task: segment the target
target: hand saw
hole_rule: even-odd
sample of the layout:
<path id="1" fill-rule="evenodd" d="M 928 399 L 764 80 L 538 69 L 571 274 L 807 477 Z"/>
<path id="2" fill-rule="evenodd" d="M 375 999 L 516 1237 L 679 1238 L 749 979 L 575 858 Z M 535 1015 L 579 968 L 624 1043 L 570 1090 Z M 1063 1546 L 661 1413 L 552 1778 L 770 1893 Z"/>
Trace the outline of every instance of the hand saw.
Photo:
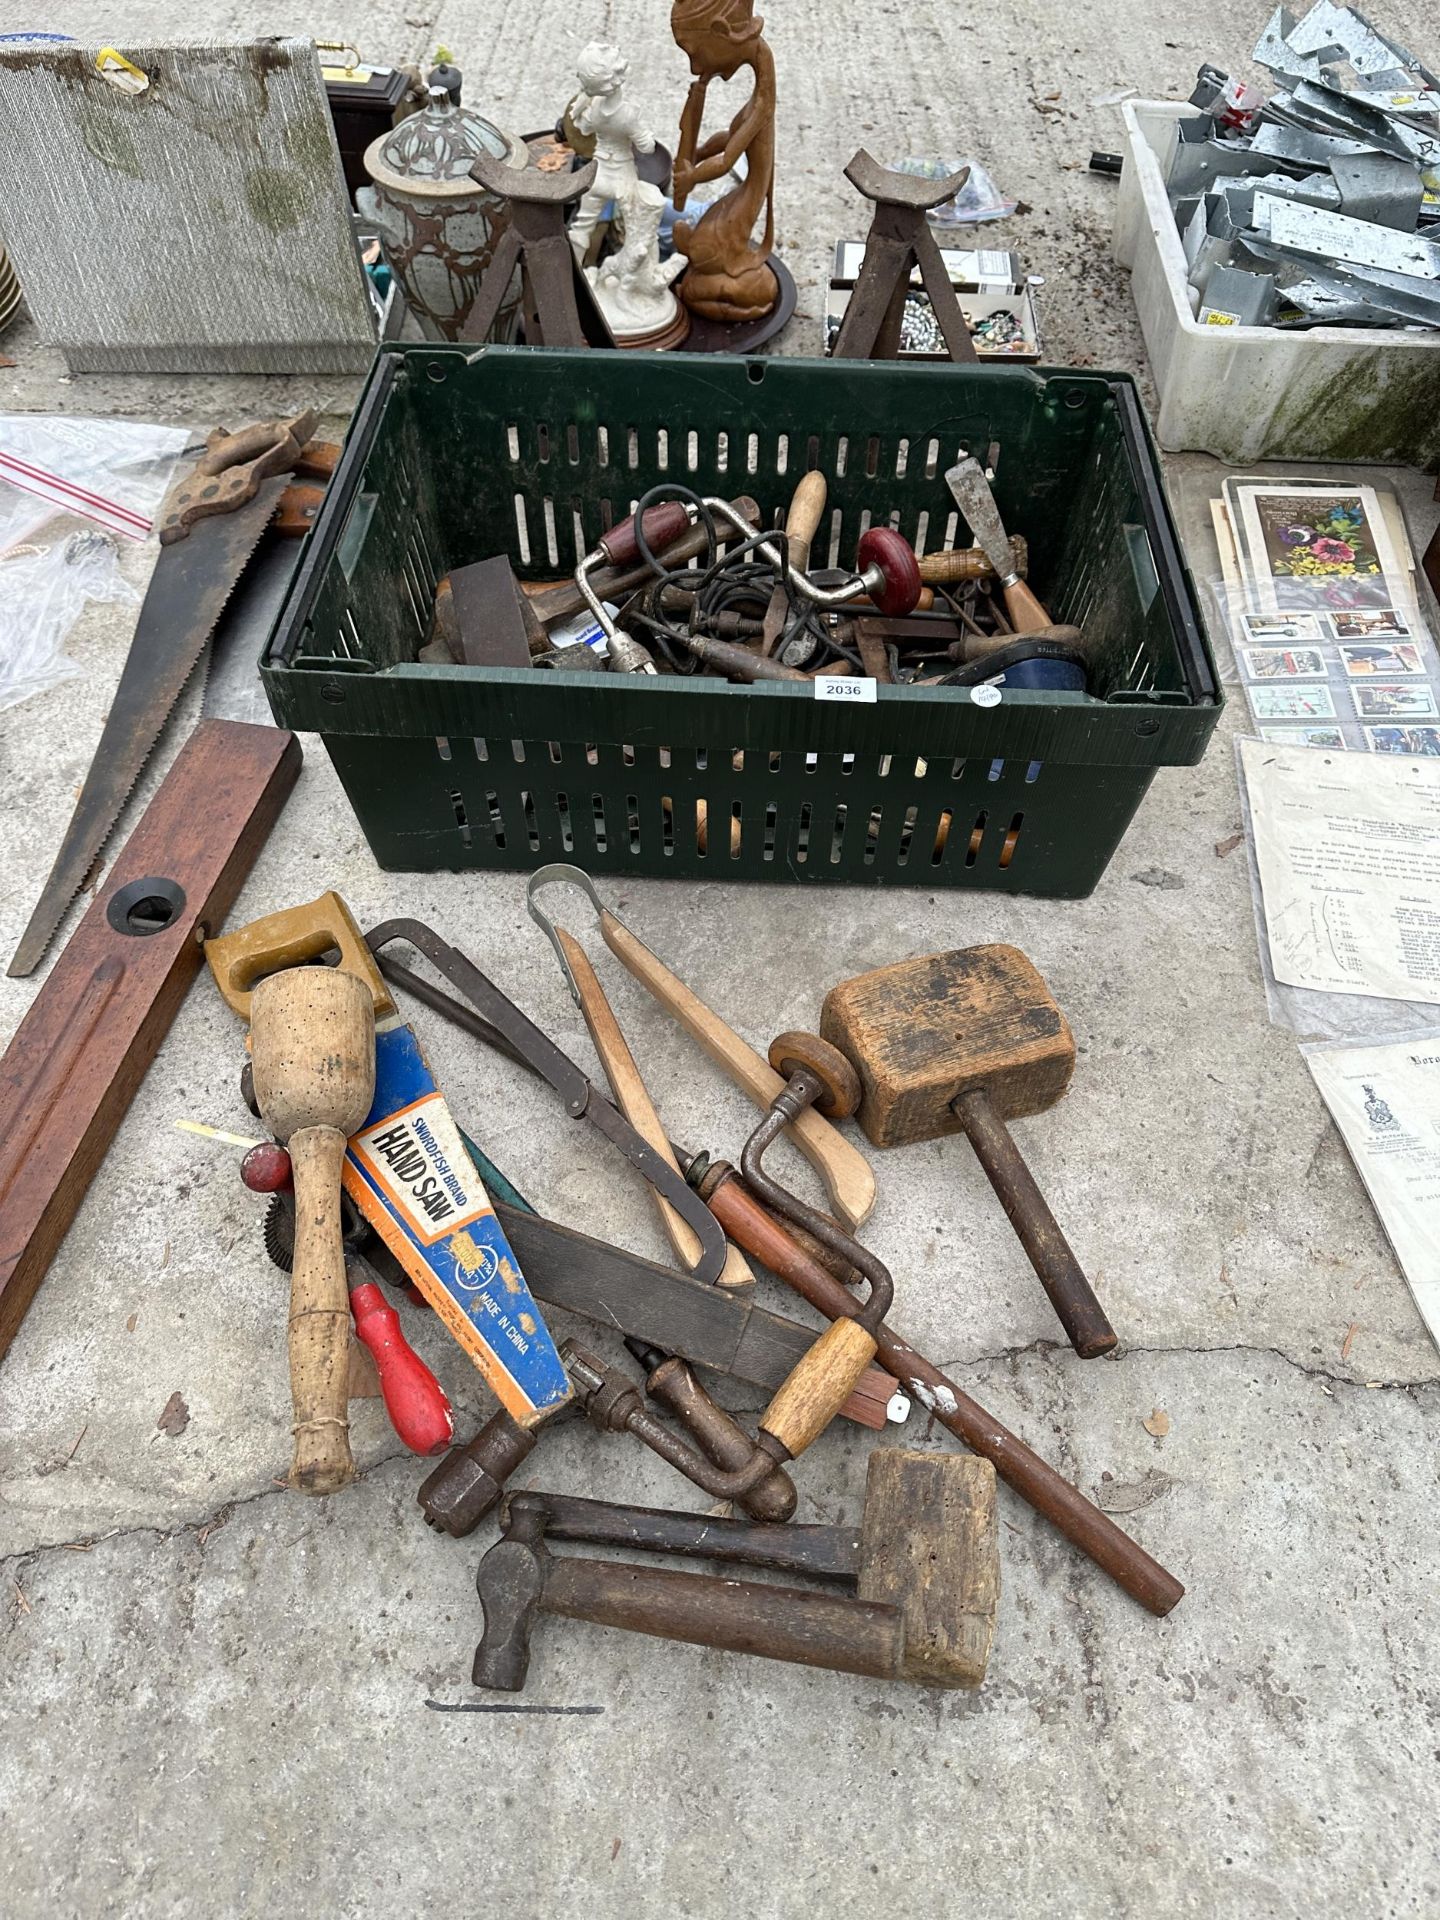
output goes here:
<path id="1" fill-rule="evenodd" d="M 172 489 L 157 516 L 161 548 L 122 673 L 82 792 L 39 900 L 7 970 L 11 977 L 27 976 L 39 964 L 66 911 L 97 861 L 233 588 L 274 513 L 289 474 L 315 429 L 318 416 L 308 411 L 288 421 L 268 421 L 233 434 L 212 433 L 198 466 Z"/>
<path id="2" fill-rule="evenodd" d="M 399 939 L 422 953 L 478 1011 L 485 1026 L 500 1033 L 507 1053 L 518 1056 L 559 1094 L 569 1117 L 585 1119 L 605 1136 L 670 1205 L 694 1234 L 699 1248 L 692 1270 L 697 1281 L 714 1284 L 727 1266 L 727 1242 L 708 1208 L 700 1201 L 668 1156 L 662 1156 L 559 1048 L 466 957 L 421 922 L 399 917 L 366 932 L 365 941 L 375 954 Z"/>

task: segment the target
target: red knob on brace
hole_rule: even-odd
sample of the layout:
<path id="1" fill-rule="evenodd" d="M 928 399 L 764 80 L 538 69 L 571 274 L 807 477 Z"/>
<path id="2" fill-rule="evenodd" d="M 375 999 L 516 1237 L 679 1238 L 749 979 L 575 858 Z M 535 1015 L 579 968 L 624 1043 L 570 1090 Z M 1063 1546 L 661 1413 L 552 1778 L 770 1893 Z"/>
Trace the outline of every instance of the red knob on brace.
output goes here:
<path id="1" fill-rule="evenodd" d="M 428 1456 L 445 1451 L 452 1441 L 454 1421 L 450 1403 L 431 1371 L 407 1343 L 397 1315 L 373 1282 L 363 1282 L 349 1292 L 357 1336 L 374 1357 L 386 1409 L 398 1437 L 415 1453 Z"/>
<path id="2" fill-rule="evenodd" d="M 901 617 L 913 611 L 920 598 L 922 586 L 918 561 L 912 547 L 894 529 L 872 526 L 861 537 L 857 551 L 857 571 L 863 574 L 872 567 L 881 575 L 879 582 L 870 586 L 870 598 L 880 613 L 888 617 Z"/>
<path id="3" fill-rule="evenodd" d="M 683 503 L 674 501 L 656 505 L 646 510 L 643 523 L 644 536 L 652 552 L 658 554 L 689 528 L 689 515 Z M 635 516 L 631 515 L 606 532 L 599 543 L 611 566 L 620 567 L 632 566 L 639 558 Z"/>
<path id="4" fill-rule="evenodd" d="M 241 1163 L 241 1180 L 251 1192 L 270 1194 L 293 1189 L 293 1182 L 290 1157 L 286 1149 L 277 1142 L 259 1142 L 247 1151 Z"/>

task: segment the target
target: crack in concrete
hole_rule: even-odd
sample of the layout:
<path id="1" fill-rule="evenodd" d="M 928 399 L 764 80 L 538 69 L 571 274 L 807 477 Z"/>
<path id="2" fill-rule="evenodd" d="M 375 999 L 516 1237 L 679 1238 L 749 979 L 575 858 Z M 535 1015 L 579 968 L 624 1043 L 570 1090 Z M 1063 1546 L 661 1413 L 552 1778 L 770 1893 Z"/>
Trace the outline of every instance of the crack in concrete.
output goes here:
<path id="1" fill-rule="evenodd" d="M 1206 1357 L 1244 1354 L 1272 1356 L 1296 1372 L 1349 1388 L 1364 1390 L 1386 1390 L 1412 1393 L 1440 1388 L 1440 1375 L 1418 1380 L 1368 1378 L 1307 1364 L 1278 1347 L 1243 1343 L 1209 1346 L 1162 1346 L 1122 1344 L 1099 1363 L 1113 1365 L 1135 1357 Z M 937 1364 L 942 1372 L 1033 1355 L 1049 1362 L 1053 1357 L 1068 1357 L 1072 1351 L 1066 1343 L 1039 1338 L 1028 1343 Z"/>
<path id="2" fill-rule="evenodd" d="M 1122 1346 L 1105 1358 L 1104 1364 L 1118 1364 L 1132 1358 L 1182 1356 L 1202 1358 L 1245 1354 L 1270 1356 L 1302 1375 L 1358 1391 L 1395 1391 L 1413 1394 L 1440 1388 L 1440 1380 L 1367 1380 L 1307 1365 L 1276 1347 L 1241 1343 L 1221 1346 Z M 74 1551 L 147 1534 L 161 1541 L 201 1532 L 223 1514 L 226 1525 L 237 1509 L 292 1492 L 288 1487 L 271 1484 L 254 1492 L 237 1496 L 205 1514 L 164 1526 L 148 1524 L 113 1529 L 105 1533 L 18 1549 L 0 1557 L 0 1569 L 7 1571 L 55 1552 Z M 942 1373 L 1032 1356 L 1048 1363 L 1071 1354 L 1067 1344 L 1039 1338 L 1031 1342 L 971 1357 L 938 1363 Z M 397 1461 L 416 1459 L 407 1449 L 398 1449 L 371 1462 L 358 1476 L 362 1480 Z"/>
<path id="3" fill-rule="evenodd" d="M 66 1541 L 50 1542 L 16 1550 L 0 1557 L 0 1569 L 14 1577 L 13 1569 L 50 1554 L 86 1550 L 100 1545 L 145 1535 L 161 1541 L 171 1541 L 188 1534 L 199 1534 L 212 1527 L 216 1531 L 228 1523 L 238 1510 L 278 1496 L 293 1494 L 291 1487 L 271 1481 L 263 1488 L 225 1500 L 206 1514 L 162 1526 L 151 1523 L 119 1528 Z M 356 1474 L 357 1483 L 399 1460 L 413 1461 L 418 1458 L 409 1449 L 403 1448 L 377 1458 Z"/>

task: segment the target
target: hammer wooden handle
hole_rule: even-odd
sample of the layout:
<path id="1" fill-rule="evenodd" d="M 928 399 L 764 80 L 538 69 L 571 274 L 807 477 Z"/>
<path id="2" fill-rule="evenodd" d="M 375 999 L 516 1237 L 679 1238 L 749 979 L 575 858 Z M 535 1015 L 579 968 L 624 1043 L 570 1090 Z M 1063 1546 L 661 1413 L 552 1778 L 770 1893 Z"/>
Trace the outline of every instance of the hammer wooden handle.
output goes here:
<path id="1" fill-rule="evenodd" d="M 767 1109 L 786 1086 L 765 1059 L 703 1002 L 606 908 L 600 914 L 601 931 L 608 947 L 761 1110 Z M 866 1159 L 829 1122 L 809 1108 L 786 1131 L 823 1180 L 835 1210 L 852 1232 L 870 1216 L 876 1197 L 875 1176 Z"/>
<path id="2" fill-rule="evenodd" d="M 1099 1357 L 1116 1347 L 1116 1335 L 1101 1305 L 1000 1115 L 983 1089 L 974 1089 L 958 1097 L 952 1105 L 1076 1353 L 1083 1358 Z"/>
<path id="3" fill-rule="evenodd" d="M 540 1611 L 689 1643 L 878 1678 L 893 1679 L 903 1677 L 904 1619 L 900 1608 L 825 1592 L 745 1581 L 719 1580 L 708 1574 L 557 1555 L 545 1566 Z M 482 1677 L 478 1654 L 474 1683 L 495 1686 L 505 1682 Z"/>
<path id="4" fill-rule="evenodd" d="M 334 1127 L 314 1126 L 298 1129 L 288 1141 L 295 1192 L 295 1240 L 288 1332 L 294 1435 L 292 1485 L 306 1493 L 325 1494 L 344 1486 L 355 1474 L 348 1436 L 350 1312 L 340 1214 L 341 1177 L 347 1137 Z"/>
<path id="5" fill-rule="evenodd" d="M 1159 1617 L 1168 1613 L 1184 1595 L 1184 1587 L 1089 1500 L 883 1321 L 876 1334 L 879 1359 L 941 1424 L 993 1465 L 997 1474 L 1140 1604 Z M 737 1177 L 721 1180 L 707 1201 L 729 1236 L 832 1320 L 855 1314 L 856 1302 L 850 1292 L 805 1253 Z"/>
<path id="6" fill-rule="evenodd" d="M 617 1106 L 636 1131 L 679 1174 L 678 1168 L 663 1124 L 651 1100 L 627 1042 L 602 987 L 581 945 L 567 932 L 557 926 L 556 934 L 580 999 L 581 1010 Z M 654 1188 L 649 1188 L 668 1238 L 678 1258 L 690 1270 L 698 1264 L 702 1249 L 692 1229 Z M 730 1288 L 754 1286 L 754 1275 L 740 1251 L 731 1245 L 717 1285 Z"/>

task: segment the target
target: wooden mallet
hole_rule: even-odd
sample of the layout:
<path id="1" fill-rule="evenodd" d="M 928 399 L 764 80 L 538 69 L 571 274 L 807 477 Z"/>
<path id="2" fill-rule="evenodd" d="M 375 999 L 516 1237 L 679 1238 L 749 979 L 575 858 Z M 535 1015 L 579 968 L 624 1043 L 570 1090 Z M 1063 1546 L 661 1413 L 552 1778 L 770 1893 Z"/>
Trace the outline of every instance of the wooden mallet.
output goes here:
<path id="1" fill-rule="evenodd" d="M 345 1485 L 354 1475 L 348 1432 L 350 1314 L 341 1223 L 341 1175 L 348 1137 L 364 1123 L 373 1101 L 375 1076 L 375 1010 L 371 989 L 355 974 L 322 967 L 295 967 L 257 981 L 251 997 L 251 1036 L 254 1090 L 262 1119 L 290 1154 L 295 1192 L 295 1241 L 288 1332 L 295 1447 L 289 1484 L 308 1494 L 325 1494 Z"/>
<path id="2" fill-rule="evenodd" d="M 858 1121 L 873 1144 L 890 1147 L 961 1131 L 966 1132 L 1078 1355 L 1095 1358 L 1116 1346 L 1116 1335 L 1005 1125 L 1007 1120 L 1043 1111 L 1057 1102 L 1068 1088 L 1076 1056 L 1072 1033 L 1040 974 L 1021 952 L 1006 945 L 985 945 L 904 961 L 851 979 L 831 989 L 822 1006 L 821 1033 L 854 1064 L 863 1086 Z"/>
<path id="3" fill-rule="evenodd" d="M 770 1524 L 633 1507 L 533 1490 L 509 1495 L 502 1513 L 502 1539 L 482 1558 L 476 1579 L 486 1618 L 471 1677 L 475 1686 L 518 1692 L 528 1676 L 531 1632 L 538 1615 L 567 1617 L 698 1645 L 941 1689 L 976 1688 L 984 1679 L 995 1627 L 1000 1578 L 994 1471 L 984 1460 L 881 1448 L 870 1454 L 863 1514 L 853 1526 Z M 638 1561 L 550 1555 L 548 1539 L 764 1568 L 817 1581 L 822 1590 L 647 1566 Z"/>

